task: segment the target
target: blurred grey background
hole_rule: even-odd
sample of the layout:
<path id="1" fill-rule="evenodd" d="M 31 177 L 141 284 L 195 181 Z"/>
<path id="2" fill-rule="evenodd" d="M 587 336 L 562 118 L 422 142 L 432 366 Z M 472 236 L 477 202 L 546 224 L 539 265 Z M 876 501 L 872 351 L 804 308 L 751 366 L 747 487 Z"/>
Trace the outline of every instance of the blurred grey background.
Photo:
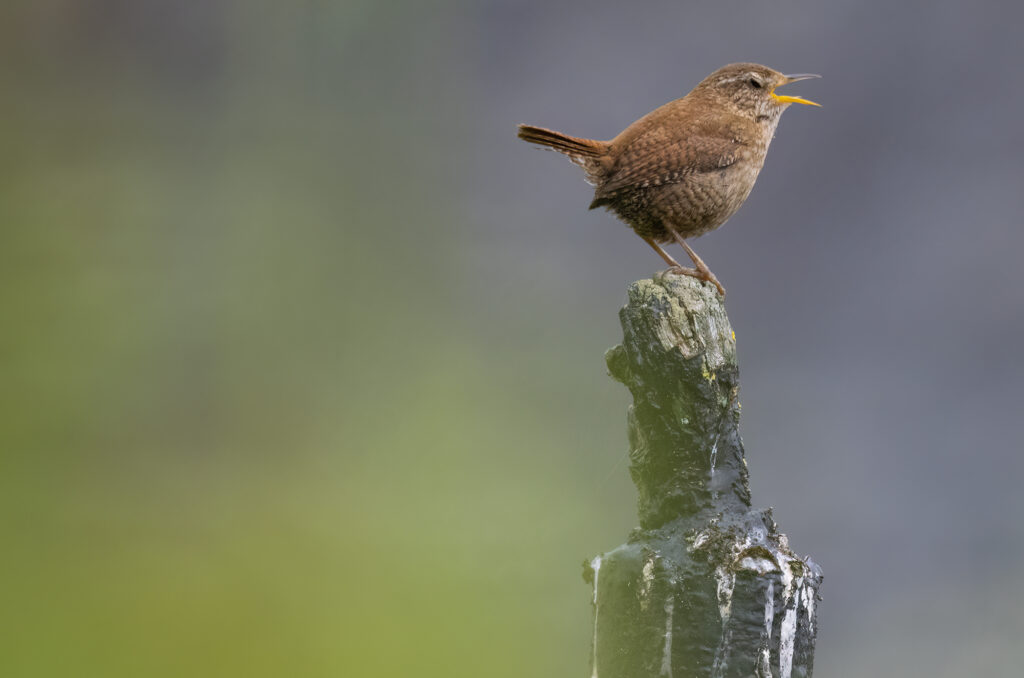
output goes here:
<path id="1" fill-rule="evenodd" d="M 1011 676 L 1024 662 L 1024 514 L 1022 437 L 1024 309 L 1023 8 L 998 2 L 412 2 L 40 1 L 4 3 L 0 24 L 0 309 L 0 529 L 0 672 L 4 675 L 570 676 L 587 672 L 591 613 L 580 562 L 623 541 L 636 516 L 625 456 L 626 390 L 605 376 L 602 353 L 620 338 L 616 314 L 629 283 L 660 268 L 656 255 L 610 214 L 585 210 L 591 195 L 578 168 L 515 140 L 515 123 L 533 123 L 581 136 L 607 138 L 729 61 L 757 61 L 787 72 L 822 73 L 791 90 L 825 105 L 787 111 L 751 199 L 725 227 L 692 243 L 727 287 L 743 372 L 742 422 L 756 506 L 770 506 L 794 548 L 825 568 L 816 675 Z"/>

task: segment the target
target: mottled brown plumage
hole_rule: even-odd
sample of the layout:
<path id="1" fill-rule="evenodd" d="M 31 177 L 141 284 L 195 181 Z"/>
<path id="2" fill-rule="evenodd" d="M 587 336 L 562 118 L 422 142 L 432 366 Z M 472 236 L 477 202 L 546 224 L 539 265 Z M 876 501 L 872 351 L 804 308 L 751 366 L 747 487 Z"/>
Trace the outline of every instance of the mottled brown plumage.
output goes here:
<path id="1" fill-rule="evenodd" d="M 774 94 L 775 87 L 813 76 L 805 75 L 788 76 L 759 64 L 739 63 L 715 71 L 685 96 L 646 114 L 609 142 L 572 137 L 546 129 L 520 124 L 518 137 L 561 152 L 585 170 L 587 181 L 596 187 L 590 208 L 605 207 L 616 214 L 661 255 L 673 271 L 713 282 L 724 296 L 725 292 L 718 280 L 684 241 L 719 227 L 740 208 L 752 189 L 783 111 L 792 103 L 818 104 L 795 97 Z M 683 245 L 697 269 L 684 269 L 657 244 L 673 240 Z"/>

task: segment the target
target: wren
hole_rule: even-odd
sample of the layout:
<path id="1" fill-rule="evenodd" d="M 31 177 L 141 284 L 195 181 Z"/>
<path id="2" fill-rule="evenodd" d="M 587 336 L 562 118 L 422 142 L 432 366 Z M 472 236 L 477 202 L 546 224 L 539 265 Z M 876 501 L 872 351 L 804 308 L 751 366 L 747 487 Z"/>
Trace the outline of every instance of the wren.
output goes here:
<path id="1" fill-rule="evenodd" d="M 543 128 L 519 124 L 518 138 L 561 152 L 584 170 L 587 181 L 596 188 L 590 210 L 601 206 L 615 213 L 655 250 L 670 267 L 670 271 L 713 283 L 723 296 L 726 290 L 707 266 L 685 241 L 720 227 L 739 209 L 753 188 L 783 111 L 793 103 L 820 106 L 801 97 L 775 94 L 776 87 L 818 76 L 810 74 L 786 75 L 765 66 L 751 63 L 736 63 L 717 69 L 685 96 L 661 106 L 628 126 L 614 139 L 603 141 L 574 137 Z M 658 243 L 679 242 L 693 262 L 696 268 L 682 268 Z"/>

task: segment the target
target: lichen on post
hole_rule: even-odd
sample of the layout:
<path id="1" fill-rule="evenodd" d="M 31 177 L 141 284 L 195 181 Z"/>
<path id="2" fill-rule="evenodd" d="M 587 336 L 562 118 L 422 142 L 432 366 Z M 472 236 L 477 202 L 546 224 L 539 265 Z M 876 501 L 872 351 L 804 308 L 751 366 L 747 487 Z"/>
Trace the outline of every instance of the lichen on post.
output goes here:
<path id="1" fill-rule="evenodd" d="M 638 489 L 639 523 L 624 545 L 584 562 L 584 576 L 593 586 L 594 616 L 592 678 L 807 677 L 812 673 L 820 569 L 812 560 L 794 555 L 768 510 L 752 510 L 746 461 L 739 433 L 739 378 L 734 336 L 721 298 L 714 289 L 690 277 L 667 275 L 634 283 L 620 316 L 624 334 L 623 343 L 608 351 L 606 359 L 611 376 L 628 387 L 634 398 L 628 413 L 631 475 Z"/>

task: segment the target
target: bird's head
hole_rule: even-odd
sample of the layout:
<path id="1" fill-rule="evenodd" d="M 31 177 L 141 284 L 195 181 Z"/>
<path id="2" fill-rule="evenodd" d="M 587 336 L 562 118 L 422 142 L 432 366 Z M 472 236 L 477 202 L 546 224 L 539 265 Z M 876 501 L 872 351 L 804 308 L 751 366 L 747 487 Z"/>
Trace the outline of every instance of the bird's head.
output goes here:
<path id="1" fill-rule="evenodd" d="M 791 104 L 796 103 L 817 106 L 821 105 L 797 96 L 777 94 L 776 88 L 801 80 L 820 77 L 812 74 L 786 75 L 762 65 L 750 63 L 738 63 L 724 66 L 710 75 L 694 89 L 703 96 L 709 98 L 717 105 L 722 106 L 741 116 L 760 122 L 777 123 L 780 115 Z"/>

